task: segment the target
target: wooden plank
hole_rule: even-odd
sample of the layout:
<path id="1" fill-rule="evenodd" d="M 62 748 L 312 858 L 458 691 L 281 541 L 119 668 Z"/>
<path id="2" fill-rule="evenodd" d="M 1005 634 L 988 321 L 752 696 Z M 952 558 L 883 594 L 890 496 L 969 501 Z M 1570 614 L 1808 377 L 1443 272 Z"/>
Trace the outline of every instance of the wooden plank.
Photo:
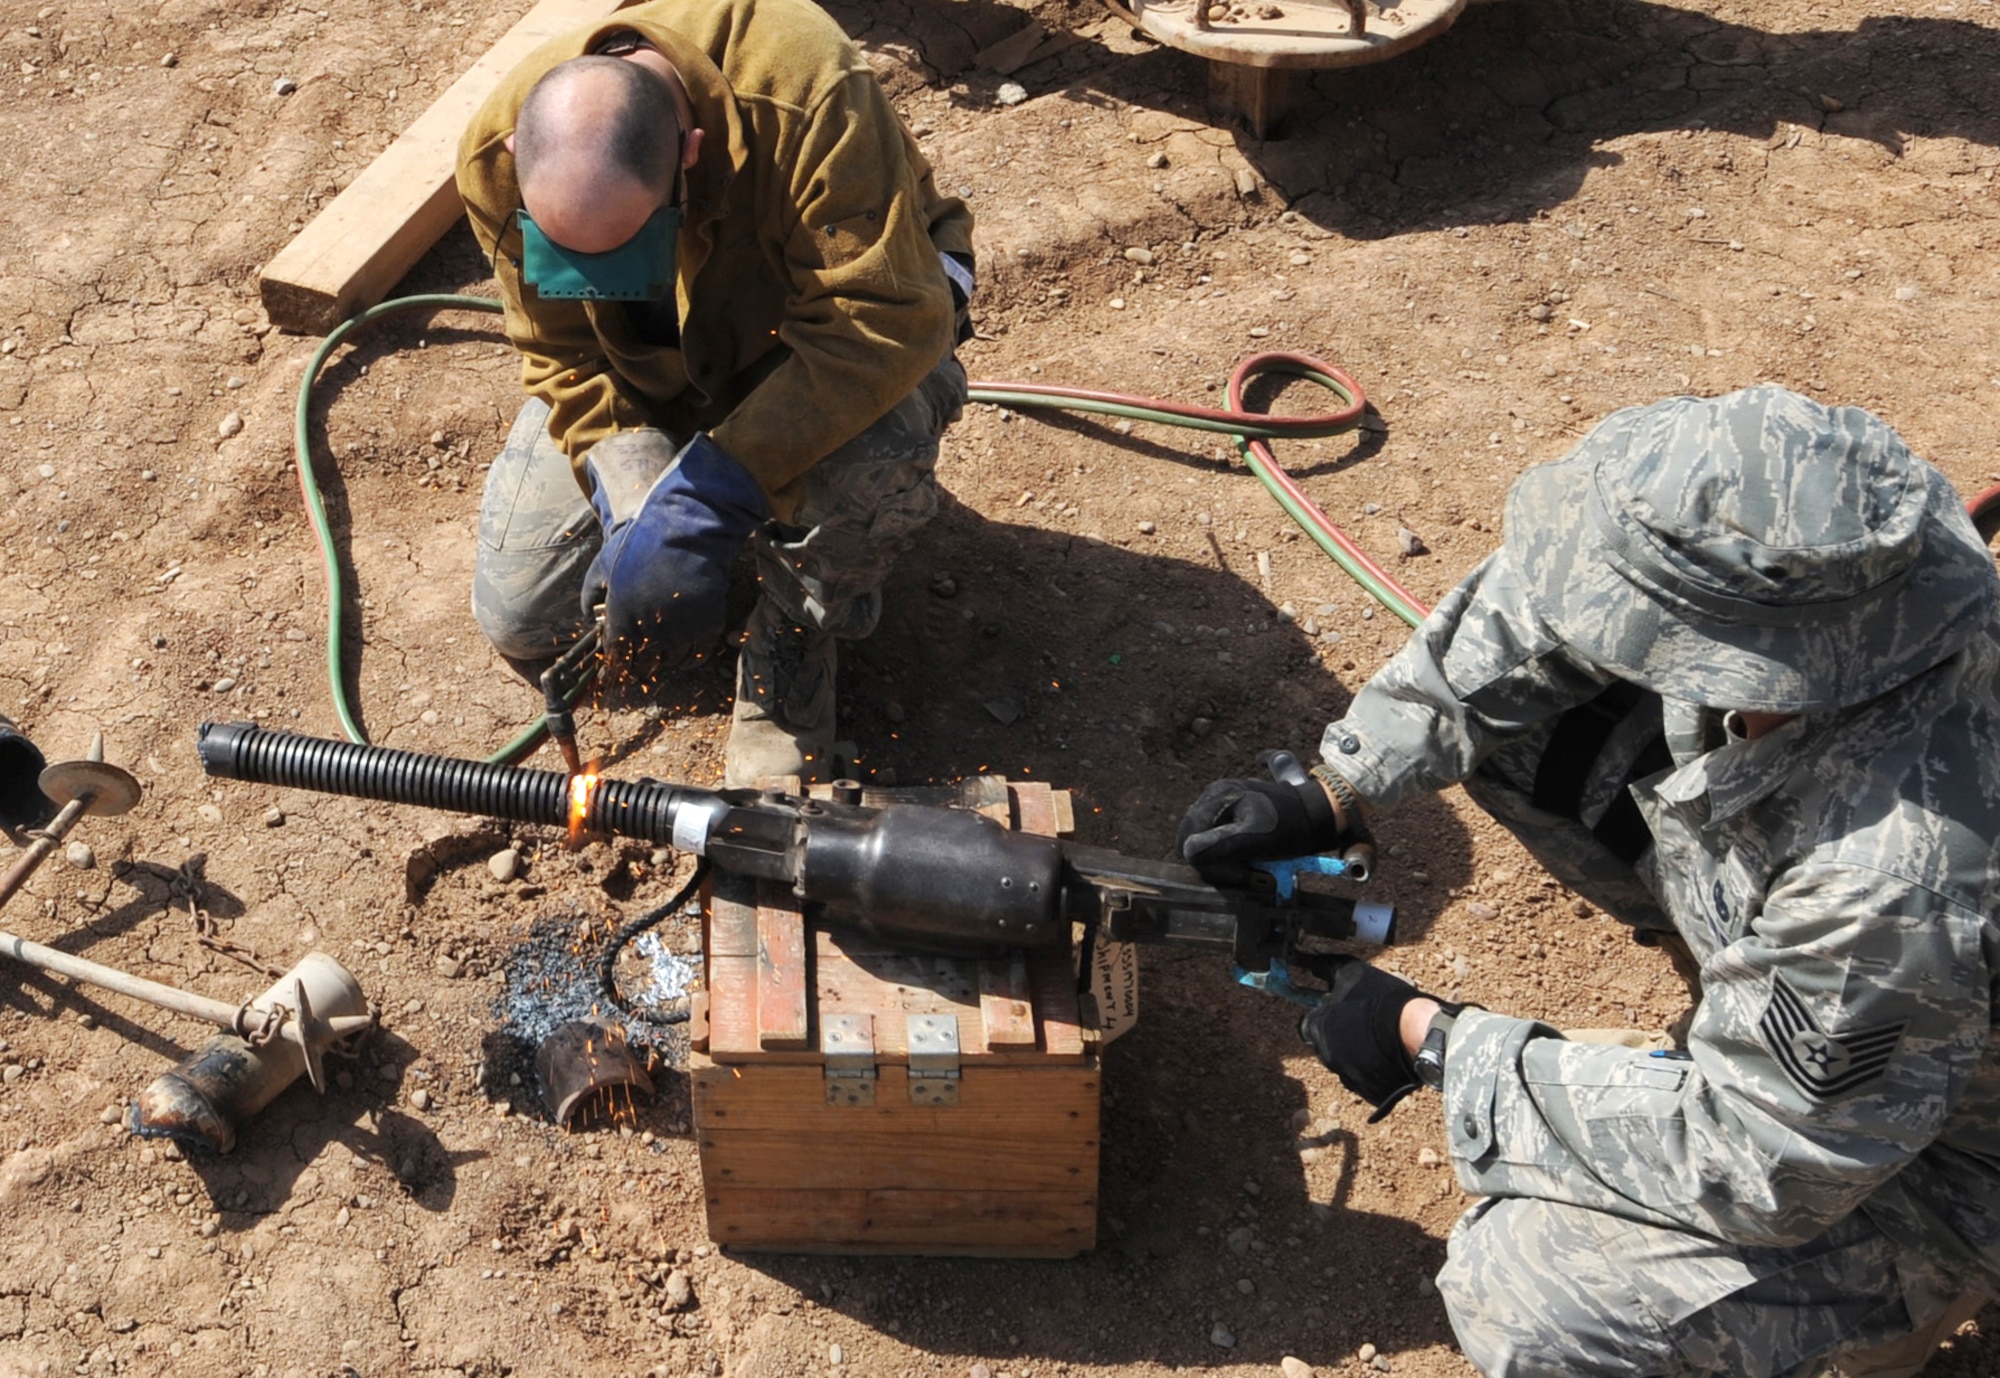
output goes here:
<path id="1" fill-rule="evenodd" d="M 1037 1042 L 1032 995 L 1025 958 L 1018 955 L 1008 959 L 990 960 L 980 963 L 980 1011 L 987 1049 L 1035 1049 Z"/>
<path id="2" fill-rule="evenodd" d="M 1041 62 L 1086 41 L 1084 35 L 1073 32 L 1060 32 L 1049 36 L 1031 51 L 1015 70 L 1021 70 Z"/>
<path id="3" fill-rule="evenodd" d="M 1070 836 L 1075 831 L 1075 820 L 1072 793 L 1067 790 L 1054 791 L 1053 802 L 1055 814 L 1055 835 L 1062 837 Z"/>
<path id="4" fill-rule="evenodd" d="M 756 922 L 757 931 L 756 1016 L 758 1046 L 764 1049 L 800 1049 L 808 1046 L 807 959 L 805 921 L 788 892 L 774 881 L 760 882 Z"/>
<path id="5" fill-rule="evenodd" d="M 1052 1191 L 759 1189 L 722 1187 L 705 1192 L 709 1238 L 732 1248 L 789 1252 L 876 1253 L 954 1256 L 1068 1258 L 1091 1249 L 1096 1241 L 1097 1200 L 1095 1190 Z"/>
<path id="6" fill-rule="evenodd" d="M 1019 831 L 1044 836 L 1056 836 L 1056 821 L 1052 787 L 1043 782 L 1011 782 L 1008 789 L 1012 798 L 1014 825 Z"/>
<path id="7" fill-rule="evenodd" d="M 752 956 L 723 956 L 711 958 L 708 964 L 710 1055 L 715 1057 L 759 1051 L 756 1008 L 756 958 Z"/>
<path id="8" fill-rule="evenodd" d="M 1064 1140 L 1096 1138 L 1100 1088 L 1099 1070 L 1093 1061 L 1074 1066 L 1030 1065 L 984 1065 L 964 1070 L 958 1104 L 951 1106 L 913 1105 L 907 1099 L 907 1070 L 891 1064 L 878 1071 L 884 1092 L 873 1107 L 836 1106 L 825 1103 L 822 1068 L 809 1065 L 765 1065 L 743 1068 L 695 1059 L 690 1063 L 690 1091 L 697 1130 L 773 1130 L 790 1126 L 810 1143 L 825 1146 L 819 1135 L 837 1135 L 841 1127 L 906 1123 L 923 1131 L 930 1126 L 961 1129 L 969 1133 Z M 905 1093 L 899 1097 L 885 1094 L 892 1085 Z"/>
<path id="9" fill-rule="evenodd" d="M 1026 63 L 1047 36 L 1047 32 L 1038 21 L 1030 19 L 1025 26 L 973 55 L 975 64 L 1004 75 L 1010 74 Z"/>
<path id="10" fill-rule="evenodd" d="M 903 1127 L 838 1127 L 831 1143 L 805 1137 L 795 1129 L 703 1132 L 698 1143 L 708 1185 L 772 1188 L 865 1189 L 899 1188 L 940 1190 L 1045 1191 L 1088 1187 L 1092 1180 L 1097 1143 L 1051 1143 L 1004 1138 L 990 1139 L 959 1131 L 916 1134 Z"/>
<path id="11" fill-rule="evenodd" d="M 759 940 L 755 881 L 725 873 L 713 873 L 711 892 L 706 911 L 706 945 L 704 951 L 710 957 L 755 957 Z"/>
<path id="12" fill-rule="evenodd" d="M 378 303 L 456 221 L 463 208 L 454 182 L 457 146 L 470 118 L 510 71 L 546 40 L 605 18 L 630 0 L 540 0 L 267 264 L 260 275 L 260 294 L 269 319 L 281 329 L 323 334 L 361 308 Z"/>
<path id="13" fill-rule="evenodd" d="M 1044 1051 L 1050 1058 L 1069 1058 L 1081 1055 L 1084 1046 L 1076 988 L 1076 978 L 1067 954 L 1029 958 L 1029 973 L 1036 1016 L 1041 1027 Z"/>

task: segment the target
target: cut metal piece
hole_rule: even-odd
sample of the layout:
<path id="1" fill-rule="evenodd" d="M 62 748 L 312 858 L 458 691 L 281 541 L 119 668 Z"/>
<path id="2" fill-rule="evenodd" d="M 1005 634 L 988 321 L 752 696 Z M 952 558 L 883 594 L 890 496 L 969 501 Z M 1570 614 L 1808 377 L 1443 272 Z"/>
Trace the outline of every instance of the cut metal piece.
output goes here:
<path id="1" fill-rule="evenodd" d="M 911 1014 L 908 1022 L 909 1069 L 908 1073 L 909 1097 L 912 1103 L 930 1105 L 957 1105 L 959 1098 L 960 1076 L 960 1047 L 956 1014 Z"/>
<path id="2" fill-rule="evenodd" d="M 241 1010 L 237 1022 L 244 1032 L 223 1033 L 210 1038 L 187 1059 L 155 1080 L 141 1095 L 131 1111 L 129 1128 L 140 1137 L 166 1137 L 198 1152 L 229 1153 L 243 1126 L 313 1065 L 327 1048 L 370 1027 L 367 1003 L 355 978 L 331 956 L 311 952 L 266 992 Z M 323 1070 L 315 1080 L 324 1085 Z"/>
<path id="3" fill-rule="evenodd" d="M 573 1115 L 594 1095 L 620 1086 L 636 1087 L 649 1095 L 655 1090 L 650 1077 L 621 1029 L 591 1019 L 578 1019 L 562 1024 L 541 1043 L 537 1057 L 537 1072 L 544 1103 L 558 1124 L 568 1125 Z"/>
<path id="4" fill-rule="evenodd" d="M 826 1100 L 830 1104 L 857 1106 L 874 1106 L 877 1083 L 876 1056 L 873 1015 L 868 1014 L 825 1015 L 822 1022 L 821 1049 L 825 1065 Z"/>

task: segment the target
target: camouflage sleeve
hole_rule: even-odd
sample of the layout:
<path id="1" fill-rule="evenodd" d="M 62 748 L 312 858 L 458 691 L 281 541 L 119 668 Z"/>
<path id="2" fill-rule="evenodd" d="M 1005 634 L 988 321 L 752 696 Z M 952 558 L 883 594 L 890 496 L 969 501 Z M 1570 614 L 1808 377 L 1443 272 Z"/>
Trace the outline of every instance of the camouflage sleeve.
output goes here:
<path id="1" fill-rule="evenodd" d="M 1785 1246 L 1809 1240 L 1850 1212 L 1933 1141 L 1978 1066 L 1989 1034 L 1991 969 L 1983 952 L 1981 918 L 1922 887 L 1865 866 L 1809 862 L 1786 872 L 1742 937 L 1710 956 L 1687 1054 L 1664 1055 L 1567 1042 L 1548 1026 L 1470 1010 L 1457 1023 L 1449 1046 L 1444 1093 L 1448 1141 L 1461 1182 L 1470 1193 L 1565 1201 L 1651 1223 L 1672 1224 L 1742 1244 Z"/>
<path id="2" fill-rule="evenodd" d="M 1376 810 L 1388 809 L 1413 794 L 1438 790 L 1467 778 L 1499 744 L 1597 695 L 1612 678 L 1568 653 L 1531 606 L 1520 577 L 1503 551 L 1483 561 L 1437 605 L 1398 654 L 1358 693 L 1346 715 L 1326 728 L 1320 754 Z"/>

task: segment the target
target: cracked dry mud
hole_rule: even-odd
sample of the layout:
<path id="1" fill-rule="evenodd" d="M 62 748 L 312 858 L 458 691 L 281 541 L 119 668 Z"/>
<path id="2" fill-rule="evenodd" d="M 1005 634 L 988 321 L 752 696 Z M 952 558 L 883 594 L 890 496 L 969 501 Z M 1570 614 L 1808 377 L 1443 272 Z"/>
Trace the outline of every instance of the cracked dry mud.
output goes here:
<path id="1" fill-rule="evenodd" d="M 294 391 L 314 343 L 266 328 L 255 272 L 527 5 L 23 1 L 0 17 L 0 220 L 0 702 L 54 758 L 81 754 L 94 730 L 147 787 L 130 816 L 85 823 L 94 870 L 52 859 L 4 912 L 8 930 L 223 997 L 249 996 L 264 978 L 197 944 L 188 886 L 221 935 L 280 967 L 319 947 L 354 969 L 389 1026 L 322 1099 L 297 1086 L 252 1123 L 234 1156 L 186 1162 L 104 1120 L 204 1034 L 190 1023 L 34 974 L 0 975 L 0 1146 L 0 1374 L 811 1373 L 923 1374 L 1114 1378 L 1193 1368 L 1272 1373 L 1287 1354 L 1324 1370 L 1465 1375 L 1429 1276 L 1460 1209 L 1432 1105 L 1415 1101 L 1377 1128 L 1298 1047 L 1285 1006 L 1234 988 L 1212 958 L 1148 954 L 1141 1026 L 1106 1054 L 1100 1248 L 1070 1263 L 726 1256 L 706 1246 L 684 1085 L 670 1077 L 629 1134 L 551 1129 L 490 1048 L 505 955 L 541 924 L 604 925 L 665 893 L 652 858 L 514 829 L 525 869 L 503 884 L 482 862 L 510 838 L 469 821 L 201 779 L 192 748 L 198 721 L 250 717 L 332 736 L 319 560 L 288 465 Z M 1505 485 L 1616 406 L 1770 380 L 1878 410 L 1970 493 L 1996 476 L 2000 10 L 1993 5 L 1512 0 L 1472 8 L 1451 35 L 1395 64 L 1320 78 L 1286 138 L 1256 143 L 1204 114 L 1204 73 L 1081 0 L 843 0 L 833 11 L 862 42 L 941 173 L 978 211 L 982 286 L 970 372 L 1204 399 L 1247 351 L 1303 349 L 1354 369 L 1380 412 L 1356 437 L 1280 447 L 1311 494 L 1429 600 L 1494 546 Z M 972 408 L 946 441 L 944 513 L 900 569 L 879 634 L 844 657 L 844 730 L 905 784 L 989 768 L 1074 789 L 1086 840 L 1157 855 L 1198 786 L 1270 745 L 1304 746 L 1401 639 L 1208 436 Z M 514 363 L 486 317 L 448 314 L 380 326 L 330 366 L 312 429 L 352 588 L 356 692 L 372 736 L 395 746 L 483 756 L 535 713 L 538 699 L 486 651 L 466 607 L 481 475 L 517 405 Z M 1455 792 L 1386 823 L 1382 879 L 1411 940 L 1385 960 L 1430 987 L 1566 1025 L 1665 1025 L 1683 1003 L 1667 965 L 1560 891 Z M 694 678 L 658 720 L 587 713 L 584 740 L 628 773 L 716 780 L 727 683 Z M 1009 106 L 972 56 L 1032 17 L 1084 41 L 1012 75 L 1029 99 Z M 405 290 L 491 290 L 470 237 L 456 232 L 420 264 Z M 2000 1369 L 1991 1310 L 1932 1369 L 1966 1376 Z M 424 847 L 446 860 L 410 900 L 406 871 Z M 1429 553 L 1398 559 L 1405 528 Z"/>

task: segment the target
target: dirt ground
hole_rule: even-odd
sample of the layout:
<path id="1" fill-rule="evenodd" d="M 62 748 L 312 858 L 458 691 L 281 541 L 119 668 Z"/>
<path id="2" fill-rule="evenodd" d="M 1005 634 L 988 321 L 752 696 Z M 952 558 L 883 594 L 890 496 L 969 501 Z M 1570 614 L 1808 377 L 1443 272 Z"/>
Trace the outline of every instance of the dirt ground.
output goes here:
<path id="1" fill-rule="evenodd" d="M 1466 1375 L 1430 1277 L 1461 1209 L 1433 1102 L 1418 1098 L 1376 1128 L 1296 1043 L 1289 1007 L 1232 986 L 1217 958 L 1148 954 L 1141 1025 L 1105 1053 L 1100 1247 L 1067 1262 L 765 1257 L 710 1247 L 679 1078 L 624 1131 L 562 1133 L 487 1054 L 507 955 L 540 925 L 603 923 L 662 897 L 651 863 L 517 829 L 525 871 L 495 880 L 476 821 L 204 780 L 192 751 L 198 722 L 248 718 L 332 736 L 320 560 L 290 470 L 293 399 L 314 341 L 270 330 L 257 301 L 257 269 L 527 8 L 510 2 L 14 0 L 0 17 L 0 543 L 0 703 L 53 758 L 81 755 L 95 731 L 146 786 L 133 813 L 80 826 L 93 858 L 53 857 L 4 911 L 9 931 L 235 1000 L 265 978 L 198 942 L 197 917 L 271 967 L 323 949 L 357 973 L 387 1025 L 324 1099 L 296 1086 L 255 1120 L 234 1155 L 197 1162 L 127 1135 L 118 1110 L 205 1035 L 196 1024 L 35 974 L 0 977 L 0 1374 L 676 1374 L 1128 1378 L 1194 1369 L 1273 1374 L 1287 1355 L 1323 1371 Z M 1201 64 L 1149 44 L 1088 0 L 846 0 L 838 4 L 938 168 L 980 217 L 980 335 L 962 354 L 975 379 L 1023 378 L 1208 400 L 1244 353 L 1302 349 L 1353 369 L 1378 413 L 1358 435 L 1279 449 L 1311 494 L 1427 601 L 1494 547 L 1505 486 L 1617 406 L 1769 380 L 1878 411 L 1970 494 L 1997 478 L 2000 13 L 1991 2 L 1516 0 L 1474 7 L 1443 40 L 1381 68 L 1320 76 L 1282 137 L 1258 142 L 1210 118 Z M 1402 638 L 1209 436 L 972 408 L 945 442 L 946 509 L 899 571 L 881 630 L 844 658 L 843 731 L 905 785 L 990 769 L 1075 790 L 1083 839 L 1155 857 L 1198 787 L 1273 745 L 1304 747 Z M 461 313 L 386 324 L 329 367 L 311 428 L 355 598 L 358 703 L 377 742 L 482 757 L 536 714 L 538 698 L 486 650 L 466 606 L 481 478 L 518 403 L 515 363 L 487 317 Z M 1379 892 L 1401 911 L 1405 945 L 1384 960 L 1436 990 L 1566 1025 L 1665 1026 L 1685 1001 L 1666 963 L 1555 886 L 1456 793 L 1387 820 Z M 710 676 L 658 717 L 584 715 L 585 745 L 629 774 L 716 781 L 728 685 Z M 1083 41 L 1004 80 L 971 59 L 1030 15 Z M 424 259 L 406 290 L 492 290 L 463 230 Z M 1991 1309 L 1931 1371 L 2000 1372 Z M 410 858 L 443 834 L 472 838 L 412 904 Z"/>

